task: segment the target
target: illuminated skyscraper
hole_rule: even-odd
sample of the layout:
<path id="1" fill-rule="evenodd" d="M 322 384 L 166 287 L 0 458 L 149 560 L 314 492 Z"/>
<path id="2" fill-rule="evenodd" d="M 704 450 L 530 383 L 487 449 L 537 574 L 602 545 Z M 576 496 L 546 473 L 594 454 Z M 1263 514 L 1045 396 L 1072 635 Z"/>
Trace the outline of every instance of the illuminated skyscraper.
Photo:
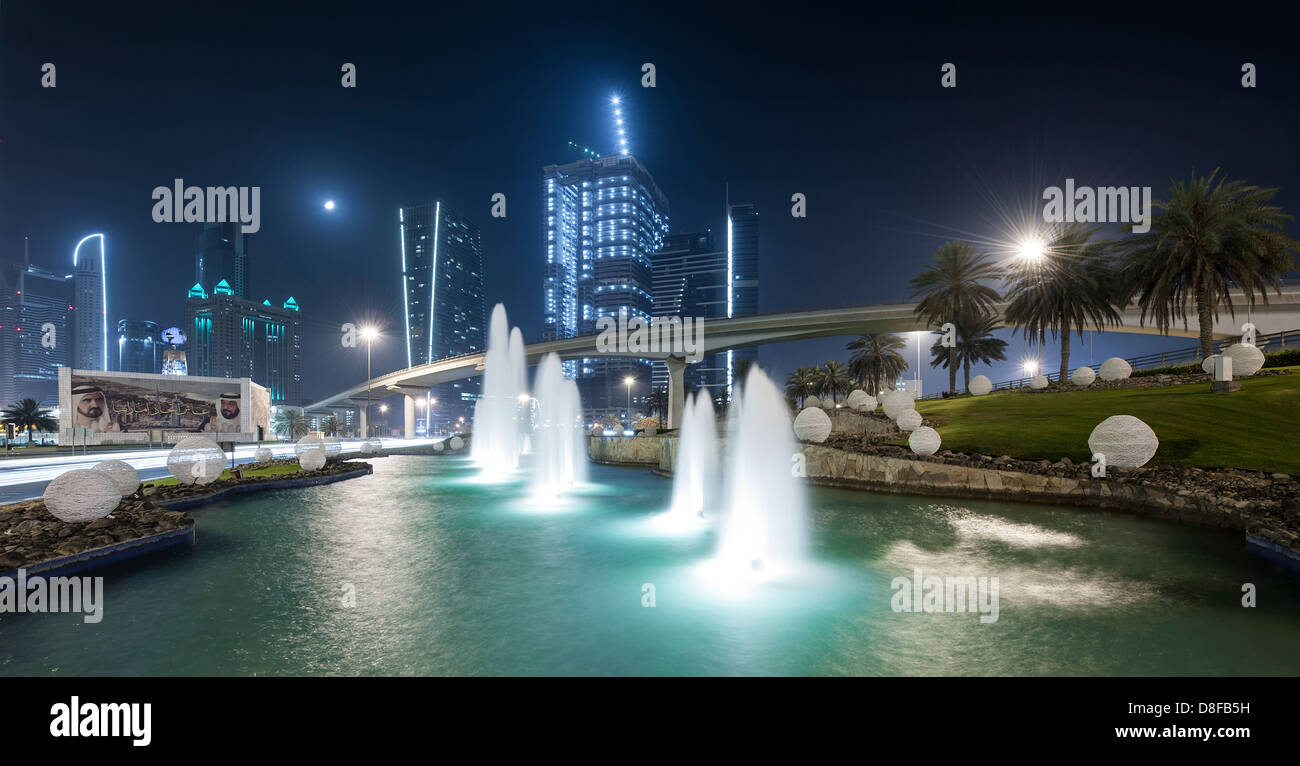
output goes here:
<path id="1" fill-rule="evenodd" d="M 233 295 L 239 298 L 248 299 L 251 291 L 251 262 L 248 254 L 246 237 L 239 222 L 206 223 L 200 233 L 198 249 L 195 256 L 195 283 L 209 288 L 223 280 L 228 284 Z"/>
<path id="2" fill-rule="evenodd" d="M 235 378 L 248 377 L 269 390 L 272 405 L 301 406 L 301 388 L 302 319 L 299 306 L 292 296 L 277 308 L 268 300 L 258 303 L 237 297 L 225 280 L 220 280 L 209 293 L 198 283 L 189 290 L 186 303 L 188 317 L 186 349 L 188 375 Z"/>
<path id="3" fill-rule="evenodd" d="M 405 325 L 406 358 L 408 366 L 418 366 L 438 359 L 480 352 L 485 349 L 484 274 L 482 240 L 477 226 L 441 202 L 399 208 L 399 228 Z M 435 425 L 451 422 L 462 416 L 469 418 L 479 390 L 479 380 L 471 379 L 434 385 L 431 396 L 437 399 L 433 418 Z"/>
<path id="4" fill-rule="evenodd" d="M 31 398 L 46 406 L 58 406 L 57 382 L 58 367 L 70 365 L 74 357 L 74 299 L 75 277 L 71 274 L 58 274 L 32 265 L 25 249 L 23 263 L 0 263 L 0 398 L 0 403 L 7 405 L 23 398 Z"/>
<path id="5" fill-rule="evenodd" d="M 758 246 L 759 237 L 758 214 L 755 206 L 749 204 L 735 205 L 728 204 L 728 233 L 727 250 L 728 274 L 727 317 L 751 316 L 758 313 L 759 269 Z M 737 361 L 742 360 L 757 361 L 757 347 L 748 347 L 727 352 L 728 385 L 740 382 L 735 380 L 733 375 Z"/>
<path id="6" fill-rule="evenodd" d="M 648 171 L 633 155 L 621 154 L 544 167 L 545 252 L 543 339 L 550 340 L 594 333 L 596 320 L 602 316 L 616 316 L 621 312 L 650 319 L 652 308 L 652 254 L 661 249 L 668 231 L 668 202 Z M 623 377 L 631 376 L 637 379 L 634 401 L 649 392 L 649 367 L 645 362 L 627 359 L 586 359 L 564 363 L 567 374 L 580 380 L 588 406 L 601 409 L 624 402 Z"/>
<path id="7" fill-rule="evenodd" d="M 92 234 L 81 239 L 74 249 L 73 256 L 75 280 L 74 295 L 73 350 L 74 354 L 72 365 L 75 369 L 92 370 L 108 370 L 105 239 L 103 234 Z"/>
<path id="8" fill-rule="evenodd" d="M 115 369 L 124 372 L 159 374 L 162 369 L 163 356 L 167 346 L 160 337 L 161 329 L 157 323 L 145 320 L 138 321 L 123 318 L 117 322 L 115 339 L 116 349 Z"/>

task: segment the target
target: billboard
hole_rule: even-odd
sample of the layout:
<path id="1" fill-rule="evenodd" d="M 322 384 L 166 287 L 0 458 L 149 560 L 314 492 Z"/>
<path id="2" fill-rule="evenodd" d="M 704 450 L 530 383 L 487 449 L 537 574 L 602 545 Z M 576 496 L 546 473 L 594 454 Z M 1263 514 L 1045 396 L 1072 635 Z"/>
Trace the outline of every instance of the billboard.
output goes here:
<path id="1" fill-rule="evenodd" d="M 252 441 L 269 437 L 269 391 L 246 378 L 235 379 L 77 370 L 64 367 L 59 370 L 61 434 L 72 443 L 126 443 L 151 441 L 159 433 L 164 441 L 173 441 L 190 434 L 206 434 L 221 442 Z"/>

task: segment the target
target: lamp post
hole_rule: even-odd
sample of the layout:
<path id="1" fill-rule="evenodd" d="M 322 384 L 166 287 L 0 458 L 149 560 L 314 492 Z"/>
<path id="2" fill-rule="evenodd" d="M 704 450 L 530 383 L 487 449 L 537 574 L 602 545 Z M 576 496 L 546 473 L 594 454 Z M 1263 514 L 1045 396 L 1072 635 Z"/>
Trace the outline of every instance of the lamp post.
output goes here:
<path id="1" fill-rule="evenodd" d="M 630 428 L 632 424 L 631 420 L 630 399 L 630 389 L 635 379 L 631 376 L 627 376 L 624 380 L 627 391 L 627 424 Z"/>
<path id="2" fill-rule="evenodd" d="M 378 337 L 378 331 L 373 327 L 366 327 L 361 330 L 362 337 L 367 341 L 367 396 L 366 413 L 367 433 L 363 435 L 363 439 L 368 439 L 372 430 L 370 424 L 371 392 L 370 388 L 371 372 L 371 349 L 373 340 Z"/>

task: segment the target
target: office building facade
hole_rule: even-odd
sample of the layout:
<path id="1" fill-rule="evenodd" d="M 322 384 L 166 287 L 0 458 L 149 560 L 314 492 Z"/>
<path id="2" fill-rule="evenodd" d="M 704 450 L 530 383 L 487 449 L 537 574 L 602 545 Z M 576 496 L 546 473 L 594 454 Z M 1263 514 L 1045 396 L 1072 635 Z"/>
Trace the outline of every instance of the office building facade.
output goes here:
<path id="1" fill-rule="evenodd" d="M 235 298 L 249 299 L 251 290 L 251 265 L 246 237 L 239 222 L 226 223 L 205 223 L 200 233 L 195 259 L 195 283 L 210 289 L 220 281 L 225 280 Z"/>
<path id="2" fill-rule="evenodd" d="M 727 250 L 719 246 L 712 231 L 670 234 L 660 251 L 653 256 L 653 278 L 654 314 L 658 317 L 703 318 L 706 322 L 727 317 Z M 706 388 L 715 400 L 724 397 L 727 378 L 726 353 L 708 356 L 686 367 L 683 378 L 691 390 Z M 656 360 L 652 367 L 652 388 L 667 391 L 669 380 L 665 364 Z"/>
<path id="3" fill-rule="evenodd" d="M 75 346 L 75 298 L 76 278 L 74 274 L 58 274 L 32 265 L 25 254 L 23 263 L 0 263 L 0 371 L 0 405 L 6 406 L 23 398 L 31 398 L 48 407 L 58 406 L 58 368 L 72 365 Z"/>
<path id="4" fill-rule="evenodd" d="M 661 249 L 668 232 L 669 210 L 667 199 L 647 169 L 633 156 L 625 154 L 544 167 L 545 248 L 543 340 L 551 340 L 595 333 L 596 321 L 603 316 L 617 317 L 622 312 L 649 320 L 653 310 L 652 255 Z M 565 362 L 565 374 L 577 379 L 589 406 L 599 409 L 625 409 L 624 380 L 628 376 L 637 380 L 636 401 L 649 393 L 649 362 L 632 359 L 584 359 Z"/>
<path id="5" fill-rule="evenodd" d="M 301 406 L 302 321 L 299 306 L 292 296 L 276 308 L 268 299 L 260 303 L 236 297 L 227 282 L 221 279 L 209 292 L 197 283 L 190 290 L 186 299 L 188 337 L 186 343 L 186 358 L 189 375 L 232 378 L 248 377 L 269 390 L 272 406 Z"/>
<path id="6" fill-rule="evenodd" d="M 155 322 L 144 320 L 132 320 L 124 318 L 116 323 L 116 349 L 115 370 L 122 372 L 162 374 L 162 364 L 167 345 L 161 339 L 161 327 Z"/>
<path id="7" fill-rule="evenodd" d="M 406 356 L 408 366 L 417 366 L 449 357 L 482 352 L 486 346 L 483 246 L 478 226 L 439 200 L 431 203 L 399 208 L 399 228 Z M 435 385 L 426 398 L 436 399 L 432 419 L 435 424 L 470 416 L 480 390 L 478 378 Z"/>

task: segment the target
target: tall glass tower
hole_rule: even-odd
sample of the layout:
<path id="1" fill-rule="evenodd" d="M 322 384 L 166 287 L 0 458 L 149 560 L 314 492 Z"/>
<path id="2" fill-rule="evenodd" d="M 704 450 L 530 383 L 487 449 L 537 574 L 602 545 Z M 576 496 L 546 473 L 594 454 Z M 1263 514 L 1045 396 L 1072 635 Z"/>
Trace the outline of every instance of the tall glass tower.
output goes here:
<path id="1" fill-rule="evenodd" d="M 668 202 L 645 167 L 631 155 L 623 154 L 548 166 L 543 169 L 546 255 L 543 290 L 543 339 L 550 340 L 594 333 L 598 317 L 619 315 L 651 317 L 653 303 L 652 254 L 661 249 L 668 232 Z M 615 359 L 585 359 L 565 363 L 566 373 L 584 382 L 584 397 L 591 407 L 602 409 L 625 402 L 623 378 L 632 376 L 640 397 L 649 392 L 649 364 L 641 360 Z"/>
<path id="2" fill-rule="evenodd" d="M 438 202 L 399 208 L 399 227 L 407 366 L 417 366 L 444 358 L 480 352 L 485 349 L 484 272 L 482 240 L 477 226 L 445 204 Z M 429 419 L 439 424 L 452 423 L 460 416 L 470 417 L 479 390 L 477 378 L 435 385 L 429 396 L 438 400 Z"/>
<path id="3" fill-rule="evenodd" d="M 74 272 L 74 353 L 73 366 L 78 369 L 91 370 L 108 370 L 108 358 L 105 247 L 103 234 L 96 233 L 85 237 L 79 241 L 73 252 Z"/>

